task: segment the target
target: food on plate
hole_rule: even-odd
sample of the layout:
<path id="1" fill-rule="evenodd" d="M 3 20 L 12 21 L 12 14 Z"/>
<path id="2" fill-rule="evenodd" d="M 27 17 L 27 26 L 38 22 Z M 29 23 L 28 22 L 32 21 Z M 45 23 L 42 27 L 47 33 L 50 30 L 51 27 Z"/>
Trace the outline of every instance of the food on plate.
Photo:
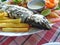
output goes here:
<path id="1" fill-rule="evenodd" d="M 54 12 L 58 14 L 60 17 L 60 10 L 55 10 Z"/>
<path id="2" fill-rule="evenodd" d="M 53 12 L 50 13 L 50 14 L 46 16 L 48 20 L 50 17 L 50 19 L 53 18 L 59 18 L 59 15 L 57 13 Z"/>
<path id="3" fill-rule="evenodd" d="M 17 4 L 22 2 L 22 0 L 9 0 L 11 4 Z"/>
<path id="4" fill-rule="evenodd" d="M 11 23 L 0 23 L 0 27 L 11 28 L 26 28 L 24 27 L 29 28 L 29 25 L 24 23 L 17 23 L 19 24 Z"/>
<path id="5" fill-rule="evenodd" d="M 6 17 L 0 17 L 0 20 L 8 20 L 10 18 Z"/>
<path id="6" fill-rule="evenodd" d="M 14 4 L 15 6 L 15 4 L 20 6 L 27 7 L 27 4 L 28 0 L 10 0 L 10 4 Z"/>
<path id="7" fill-rule="evenodd" d="M 51 25 L 50 27 L 48 20 L 42 15 L 38 14 L 36 14 L 32 15 L 32 16 L 27 18 L 25 22 L 26 23 L 27 23 L 33 27 L 41 29 L 47 30 L 51 29 Z"/>
<path id="8" fill-rule="evenodd" d="M 27 5 L 26 0 L 22 1 L 24 0 L 10 0 L 14 3 L 12 4 L 17 4 L 21 6 L 13 5 L 0 4 L 0 9 L 3 9 L 3 11 L 0 11 L 0 27 L 1 27 L 3 32 L 25 32 L 29 31 L 30 26 L 34 28 L 43 29 L 47 30 L 51 29 L 50 23 L 49 22 L 53 23 L 60 22 L 60 11 L 56 10 L 52 11 L 51 8 L 57 7 L 56 6 L 58 2 L 58 0 L 45 0 L 46 3 L 45 4 L 47 8 L 42 11 L 41 14 L 33 14 L 33 12 L 25 8 L 23 8 L 28 6 Z M 38 5 L 40 5 L 40 3 L 35 4 Z M 33 5 L 32 7 L 34 8 Z M 22 5 L 23 7 L 21 7 Z M 35 8 L 36 8 L 36 7 L 35 6 Z M 49 8 L 50 8 L 50 9 L 49 10 Z M 32 13 L 31 14 L 31 12 L 32 12 Z M 45 19 L 45 17 L 46 17 L 46 18 Z M 47 21 L 47 19 L 48 19 L 48 20 Z"/>
<path id="9" fill-rule="evenodd" d="M 9 17 L 13 19 L 21 18 L 21 22 L 29 24 L 31 27 L 39 28 L 40 29 L 44 29 L 48 30 L 51 29 L 51 28 L 48 21 L 43 15 L 37 14 L 33 14 L 32 11 L 29 10 L 23 7 L 15 5 L 5 5 L 2 6 L 1 4 L 2 8 L 1 9 L 5 10 L 8 14 Z M 3 7 L 3 6 L 5 6 L 5 8 Z"/>
<path id="10" fill-rule="evenodd" d="M 7 11 L 9 11 L 7 10 L 7 7 L 5 8 L 4 6 L 1 6 L 4 7 L 3 9 L 0 9 L 0 28 L 2 29 L 1 31 L 4 31 L 4 32 L 26 32 L 29 31 L 29 25 L 25 23 L 23 23 L 21 22 L 21 18 L 20 17 L 16 19 L 14 18 L 12 19 L 12 18 L 10 18 L 11 16 L 10 15 L 8 15 Z M 4 9 L 6 9 L 6 11 Z M 14 15 L 16 16 L 15 14 Z M 3 4 L 2 4 L 3 5 Z M 12 12 L 12 11 L 11 11 Z M 13 16 L 12 16 L 13 17 Z"/>
<path id="11" fill-rule="evenodd" d="M 7 12 L 6 12 L 2 10 L 0 10 L 0 17 L 8 16 Z"/>
<path id="12" fill-rule="evenodd" d="M 45 0 L 45 4 L 47 8 L 53 8 L 58 4 L 59 0 Z"/>
<path id="13" fill-rule="evenodd" d="M 29 31 L 29 28 L 2 28 L 2 31 L 5 32 L 25 32 Z"/>
<path id="14" fill-rule="evenodd" d="M 54 0 L 52 1 L 52 0 L 47 0 L 47 1 L 45 1 L 46 3 L 45 4 L 46 4 L 46 6 L 48 9 L 45 9 L 41 12 L 41 14 L 33 14 L 33 12 L 23 7 L 27 7 L 27 3 L 26 0 L 23 1 L 23 0 L 11 0 L 11 1 L 14 5 L 3 4 L 3 3 L 0 3 L 0 28 L 2 28 L 2 30 L 3 32 L 26 32 L 29 31 L 30 26 L 34 28 L 38 28 L 38 29 L 45 29 L 45 30 L 48 30 L 51 29 L 50 23 L 49 22 L 52 22 L 52 23 L 59 22 L 60 21 L 59 15 L 58 14 L 59 14 L 59 11 L 56 10 L 56 11 L 51 11 L 51 9 L 48 8 L 54 8 L 56 5 L 57 3 L 56 3 L 56 0 Z M 20 6 L 18 6 L 14 4 L 17 4 L 20 5 Z M 36 5 L 42 5 L 38 3 Z M 22 8 L 21 6 L 23 6 Z M 47 20 L 47 19 L 49 19 Z M 46 17 L 46 18 L 45 17 Z M 49 21 L 48 21 L 49 20 Z"/>
<path id="15" fill-rule="evenodd" d="M 11 0 L 15 3 L 21 3 L 23 1 L 21 0 Z"/>
<path id="16" fill-rule="evenodd" d="M 10 19 L 6 20 L 0 20 L 0 23 L 20 23 L 21 21 L 21 19 Z"/>
<path id="17" fill-rule="evenodd" d="M 41 29 L 47 30 L 51 29 L 50 23 L 49 22 L 43 15 L 39 14 L 33 14 L 33 12 L 23 7 L 15 5 L 9 5 L 1 3 L 0 6 L 0 10 L 1 8 L 0 13 L 0 28 L 2 28 L 2 31 L 7 32 L 25 32 L 29 31 L 30 27 Z M 49 14 L 51 10 L 48 9 L 49 12 Z"/>
<path id="18" fill-rule="evenodd" d="M 50 14 L 51 13 L 51 9 L 46 9 L 44 10 L 40 13 L 44 16 L 46 16 Z"/>
<path id="19" fill-rule="evenodd" d="M 55 23 L 60 22 L 60 18 L 52 18 L 48 20 L 52 23 Z"/>
<path id="20" fill-rule="evenodd" d="M 48 2 L 47 4 L 46 2 L 46 7 L 49 8 L 53 8 L 55 5 L 52 3 Z"/>
<path id="21" fill-rule="evenodd" d="M 59 13 L 60 11 L 59 10 L 55 10 L 53 11 L 48 15 L 46 17 L 51 23 L 55 23 L 60 22 L 60 17 Z"/>

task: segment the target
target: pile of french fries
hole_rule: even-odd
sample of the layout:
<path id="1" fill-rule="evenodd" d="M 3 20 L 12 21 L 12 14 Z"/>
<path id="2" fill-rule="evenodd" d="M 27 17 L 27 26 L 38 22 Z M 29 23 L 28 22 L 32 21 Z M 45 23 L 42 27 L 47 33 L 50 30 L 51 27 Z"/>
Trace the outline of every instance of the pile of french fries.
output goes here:
<path id="1" fill-rule="evenodd" d="M 21 19 L 11 19 L 6 16 L 8 16 L 6 12 L 0 12 L 0 28 L 1 28 L 3 32 L 25 32 L 29 31 L 29 25 L 24 23 L 21 23 Z"/>

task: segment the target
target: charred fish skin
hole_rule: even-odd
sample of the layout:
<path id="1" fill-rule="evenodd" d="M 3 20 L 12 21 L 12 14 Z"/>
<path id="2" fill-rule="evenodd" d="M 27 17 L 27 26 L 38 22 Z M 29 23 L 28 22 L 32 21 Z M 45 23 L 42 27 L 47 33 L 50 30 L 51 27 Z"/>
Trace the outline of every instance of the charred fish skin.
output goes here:
<path id="1" fill-rule="evenodd" d="M 14 19 L 18 18 L 22 18 L 21 19 L 23 23 L 27 23 L 33 27 L 37 28 L 42 29 L 48 30 L 51 29 L 51 28 L 48 21 L 43 15 L 37 14 L 32 15 L 28 13 L 28 12 L 25 8 L 21 9 L 19 6 L 13 5 L 9 5 L 2 4 L 0 5 L 0 9 L 1 9 L 7 12 L 9 17 Z"/>
<path id="2" fill-rule="evenodd" d="M 5 8 L 3 5 L 2 9 L 8 13 L 8 16 L 13 19 L 20 18 L 22 19 L 22 22 L 24 22 L 25 18 L 29 16 L 30 16 L 29 12 L 25 9 L 16 5 L 7 5 Z M 3 9 L 3 8 L 4 8 L 5 9 Z"/>
<path id="3" fill-rule="evenodd" d="M 5 7 L 8 7 L 4 9 L 8 14 L 9 17 L 13 19 L 21 18 L 22 20 L 23 23 L 27 17 L 32 15 L 34 13 L 28 13 L 31 11 L 28 11 L 28 9 L 21 7 L 20 7 L 16 5 L 9 5 Z"/>
<path id="4" fill-rule="evenodd" d="M 44 16 L 39 14 L 34 14 L 36 15 L 33 15 L 29 17 L 26 18 L 25 23 L 27 23 L 31 25 L 33 27 L 38 28 L 43 30 L 47 30 L 51 29 L 51 26 L 50 26 L 48 21 Z"/>
<path id="5" fill-rule="evenodd" d="M 4 10 L 5 11 L 6 10 L 8 5 L 1 2 L 0 3 L 0 9 Z"/>

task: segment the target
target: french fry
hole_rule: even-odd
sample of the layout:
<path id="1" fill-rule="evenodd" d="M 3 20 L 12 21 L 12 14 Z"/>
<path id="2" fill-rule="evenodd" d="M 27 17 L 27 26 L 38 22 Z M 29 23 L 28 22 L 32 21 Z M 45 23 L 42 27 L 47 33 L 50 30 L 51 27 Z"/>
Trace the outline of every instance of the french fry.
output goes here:
<path id="1" fill-rule="evenodd" d="M 0 13 L 0 17 L 4 17 L 4 14 L 2 13 Z"/>
<path id="2" fill-rule="evenodd" d="M 0 20 L 0 23 L 20 23 L 21 21 L 21 19 L 10 19 L 6 20 Z"/>
<path id="3" fill-rule="evenodd" d="M 5 32 L 27 32 L 28 30 L 28 28 L 2 28 L 2 31 Z"/>
<path id="4" fill-rule="evenodd" d="M 17 24 L 11 23 L 0 23 L 0 27 L 4 28 L 2 27 L 7 28 L 28 28 L 30 26 L 28 24 L 22 23 Z"/>
<path id="5" fill-rule="evenodd" d="M 0 17 L 4 17 L 9 15 L 5 12 L 1 13 L 0 12 Z"/>
<path id="6" fill-rule="evenodd" d="M 0 20 L 8 20 L 10 18 L 6 17 L 0 17 Z"/>
<path id="7" fill-rule="evenodd" d="M 7 12 L 4 12 L 4 16 L 8 16 Z"/>

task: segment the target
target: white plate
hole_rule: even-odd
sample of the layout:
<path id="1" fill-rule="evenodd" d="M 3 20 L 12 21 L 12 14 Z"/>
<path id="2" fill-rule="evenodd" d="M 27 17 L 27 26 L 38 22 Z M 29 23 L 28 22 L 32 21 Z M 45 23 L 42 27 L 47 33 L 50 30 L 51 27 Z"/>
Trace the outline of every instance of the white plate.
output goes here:
<path id="1" fill-rule="evenodd" d="M 22 36 L 34 34 L 39 32 L 39 33 L 45 30 L 42 30 L 34 28 L 30 28 L 28 32 L 22 32 L 16 33 L 18 32 L 0 32 L 0 35 L 5 36 Z M 51 26 L 53 25 L 52 23 Z"/>
<path id="2" fill-rule="evenodd" d="M 40 31 L 44 31 L 43 30 L 32 28 L 27 32 L 21 32 L 17 33 L 11 32 L 0 32 L 0 35 L 7 36 L 21 36 L 28 35 L 40 32 Z M 23 7 L 21 7 L 19 8 L 26 9 L 28 14 L 33 15 L 33 12 Z M 17 7 L 19 7 L 18 5 Z"/>
<path id="3" fill-rule="evenodd" d="M 32 28 L 28 31 L 30 32 L 21 32 L 17 33 L 11 32 L 0 32 L 0 35 L 5 36 L 22 36 L 34 34 L 39 32 L 43 31 L 43 30 Z"/>
<path id="4" fill-rule="evenodd" d="M 0 35 L 7 36 L 21 36 L 33 34 L 41 31 L 40 30 L 40 29 L 31 28 L 29 31 L 30 32 L 21 32 L 17 33 L 11 32 L 0 32 Z M 20 8 L 23 12 L 25 12 L 29 14 L 29 15 L 33 15 L 33 12 L 23 7 L 21 7 L 14 5 L 10 5 L 13 6 Z M 27 11 L 24 11 L 25 9 Z M 22 10 L 23 8 L 24 10 Z"/>

